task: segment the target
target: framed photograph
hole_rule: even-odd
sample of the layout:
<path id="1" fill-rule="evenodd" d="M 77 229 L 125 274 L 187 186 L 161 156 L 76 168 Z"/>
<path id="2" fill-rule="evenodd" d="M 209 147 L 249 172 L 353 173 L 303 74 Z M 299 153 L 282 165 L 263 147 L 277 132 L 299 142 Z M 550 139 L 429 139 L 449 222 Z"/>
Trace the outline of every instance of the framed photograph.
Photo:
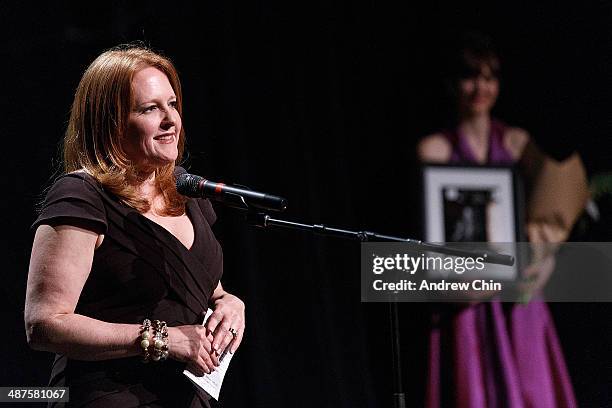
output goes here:
<path id="1" fill-rule="evenodd" d="M 466 166 L 444 165 L 426 165 L 422 167 L 424 229 L 426 241 L 437 243 L 490 243 L 485 245 L 492 250 L 496 249 L 495 243 L 503 243 L 504 252 L 508 252 L 509 244 L 518 242 L 522 240 L 523 211 L 524 207 L 520 182 L 512 167 L 500 166 Z M 516 268 L 494 268 L 490 270 L 497 278 L 513 279 L 517 272 Z"/>

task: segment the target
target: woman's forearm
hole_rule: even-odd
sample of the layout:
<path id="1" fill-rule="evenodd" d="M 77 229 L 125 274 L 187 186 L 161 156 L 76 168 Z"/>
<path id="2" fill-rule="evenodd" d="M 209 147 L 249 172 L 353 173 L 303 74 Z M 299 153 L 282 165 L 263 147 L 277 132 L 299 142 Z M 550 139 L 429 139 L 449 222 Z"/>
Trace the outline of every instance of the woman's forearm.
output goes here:
<path id="1" fill-rule="evenodd" d="M 93 361 L 138 356 L 141 352 L 139 341 L 140 324 L 124 324 L 110 323 L 94 319 L 78 314 L 57 314 L 43 319 L 26 322 L 26 331 L 28 343 L 33 349 L 67 355 L 71 359 Z"/>

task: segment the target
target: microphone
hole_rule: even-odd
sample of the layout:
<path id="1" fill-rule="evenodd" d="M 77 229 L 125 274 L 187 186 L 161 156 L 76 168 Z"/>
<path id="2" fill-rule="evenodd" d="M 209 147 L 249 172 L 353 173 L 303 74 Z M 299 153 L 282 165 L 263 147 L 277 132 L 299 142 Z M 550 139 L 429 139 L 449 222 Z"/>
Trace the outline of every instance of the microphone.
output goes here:
<path id="1" fill-rule="evenodd" d="M 204 197 L 225 203 L 230 206 L 242 209 L 249 209 L 252 207 L 265 210 L 276 211 L 284 211 L 287 206 L 287 200 L 281 197 L 276 196 L 254 191 L 244 187 L 229 186 L 223 183 L 216 183 L 199 176 L 186 173 L 183 173 L 176 176 L 176 187 L 178 192 L 183 195 L 197 198 Z"/>

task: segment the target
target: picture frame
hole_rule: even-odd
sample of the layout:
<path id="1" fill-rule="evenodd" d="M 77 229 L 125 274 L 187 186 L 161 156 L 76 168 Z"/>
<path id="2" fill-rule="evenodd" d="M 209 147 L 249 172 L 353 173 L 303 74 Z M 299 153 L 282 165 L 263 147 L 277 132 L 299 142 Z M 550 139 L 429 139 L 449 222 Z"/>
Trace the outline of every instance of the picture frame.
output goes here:
<path id="1" fill-rule="evenodd" d="M 517 257 L 516 248 L 513 244 L 524 240 L 523 222 L 525 205 L 522 184 L 515 168 L 510 166 L 441 165 L 437 164 L 427 164 L 422 167 L 423 215 L 423 223 L 424 237 L 427 242 L 440 243 L 466 243 L 462 248 L 475 247 L 485 247 L 491 250 L 497 250 Z M 515 280 L 518 274 L 518 259 L 513 267 L 489 267 L 488 276 L 500 279 Z"/>

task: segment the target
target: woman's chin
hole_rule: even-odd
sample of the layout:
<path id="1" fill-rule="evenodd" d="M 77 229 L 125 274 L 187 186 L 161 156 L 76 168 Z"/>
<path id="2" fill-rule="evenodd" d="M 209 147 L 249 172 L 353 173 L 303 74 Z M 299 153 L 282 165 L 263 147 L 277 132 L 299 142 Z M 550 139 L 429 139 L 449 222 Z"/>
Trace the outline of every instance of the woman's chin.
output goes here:
<path id="1" fill-rule="evenodd" d="M 156 164 L 156 167 L 162 167 L 170 164 L 175 162 L 177 160 L 178 156 L 178 151 L 176 148 L 171 151 L 167 152 L 164 152 L 164 154 L 161 154 L 154 158 L 153 158 L 152 162 Z"/>
<path id="2" fill-rule="evenodd" d="M 164 160 L 160 160 L 157 164 L 158 169 L 159 168 L 167 166 L 172 164 L 176 162 L 177 156 L 172 157 L 174 158 L 165 158 Z"/>
<path id="3" fill-rule="evenodd" d="M 474 116 L 479 116 L 491 114 L 490 113 L 492 107 L 490 104 L 486 103 L 481 103 L 483 104 L 474 104 L 469 108 L 470 113 Z"/>
<path id="4" fill-rule="evenodd" d="M 138 163 L 136 166 L 139 172 L 153 172 L 156 170 L 175 163 L 178 156 L 169 156 L 162 158 L 157 158 L 154 160 L 149 160 L 142 162 Z"/>

